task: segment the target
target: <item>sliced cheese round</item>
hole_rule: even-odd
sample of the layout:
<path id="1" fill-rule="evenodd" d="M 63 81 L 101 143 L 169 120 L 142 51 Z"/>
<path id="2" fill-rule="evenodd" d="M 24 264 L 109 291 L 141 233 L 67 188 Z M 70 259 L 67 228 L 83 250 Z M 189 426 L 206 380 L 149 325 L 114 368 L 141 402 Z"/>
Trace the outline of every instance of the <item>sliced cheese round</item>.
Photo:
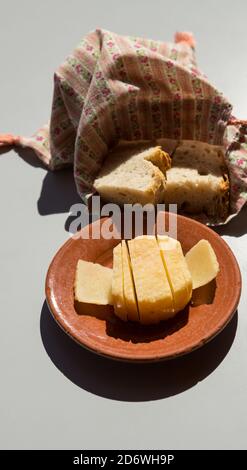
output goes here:
<path id="1" fill-rule="evenodd" d="M 127 312 L 124 295 L 123 278 L 123 271 L 122 252 L 121 243 L 114 247 L 113 252 L 113 265 L 112 288 L 112 299 L 114 307 L 115 314 L 124 321 L 128 320 L 127 316 Z"/>
<path id="2" fill-rule="evenodd" d="M 160 250 L 164 265 L 173 295 L 174 311 L 177 312 L 183 310 L 190 300 L 192 295 L 192 281 L 191 276 L 186 263 L 183 253 L 180 242 L 177 240 L 167 236 L 157 235 L 157 238 Z"/>
<path id="3" fill-rule="evenodd" d="M 147 324 L 157 323 L 162 320 L 175 316 L 172 292 L 169 283 L 161 256 L 159 247 L 156 238 L 151 236 L 143 236 L 128 241 L 128 245 L 133 276 L 139 311 L 140 323 Z"/>
<path id="4" fill-rule="evenodd" d="M 105 305 L 112 304 L 112 269 L 103 266 L 99 264 L 79 259 L 77 264 L 75 277 L 74 288 L 74 296 L 76 301 L 82 304 L 86 304 Z"/>
<path id="5" fill-rule="evenodd" d="M 195 289 L 204 285 L 205 285 L 214 279 L 217 275 L 219 271 L 219 264 L 215 253 L 210 243 L 206 240 L 202 239 L 188 251 L 185 257 L 190 273 L 191 273 L 193 289 Z"/>
<path id="6" fill-rule="evenodd" d="M 122 254 L 123 276 L 123 290 L 125 302 L 127 313 L 128 320 L 136 321 L 139 322 L 139 316 L 137 302 L 135 289 L 134 285 L 133 276 L 130 259 L 127 246 L 125 240 L 122 240 Z"/>

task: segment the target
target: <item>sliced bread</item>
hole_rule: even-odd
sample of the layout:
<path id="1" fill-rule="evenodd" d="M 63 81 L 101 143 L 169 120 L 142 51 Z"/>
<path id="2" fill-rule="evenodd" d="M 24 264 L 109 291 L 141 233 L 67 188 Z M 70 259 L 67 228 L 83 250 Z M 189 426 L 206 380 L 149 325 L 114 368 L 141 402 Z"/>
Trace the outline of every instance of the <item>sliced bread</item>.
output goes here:
<path id="1" fill-rule="evenodd" d="M 167 179 L 165 187 L 164 199 L 165 203 L 173 203 L 177 204 L 180 211 L 190 214 L 204 213 L 213 218 L 218 219 L 226 219 L 229 208 L 229 182 L 227 169 L 224 158 L 223 148 L 219 146 L 210 145 L 206 143 L 186 140 L 180 142 L 172 156 L 172 167 L 166 172 Z"/>
<path id="2" fill-rule="evenodd" d="M 109 153 L 99 174 L 94 183 L 94 187 L 103 199 L 119 204 L 129 203 L 132 204 L 139 203 L 143 205 L 150 203 L 156 204 L 163 201 L 164 197 L 166 170 L 171 166 L 171 160 L 168 154 L 162 150 L 160 146 L 152 146 L 152 143 L 143 141 L 135 142 L 122 142 L 121 141 L 116 148 Z"/>

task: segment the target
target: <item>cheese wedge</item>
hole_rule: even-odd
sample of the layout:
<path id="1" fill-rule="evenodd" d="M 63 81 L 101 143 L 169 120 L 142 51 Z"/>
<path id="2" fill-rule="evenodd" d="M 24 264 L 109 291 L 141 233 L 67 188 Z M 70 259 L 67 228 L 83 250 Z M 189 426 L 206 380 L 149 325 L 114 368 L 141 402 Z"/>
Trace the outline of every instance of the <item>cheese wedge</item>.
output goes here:
<path id="1" fill-rule="evenodd" d="M 103 305 L 112 304 L 112 269 L 103 266 L 99 264 L 90 262 L 83 260 L 78 260 L 75 277 L 74 289 L 74 293 L 75 301 L 82 303 L 86 303 L 99 305 Z"/>
<path id="2" fill-rule="evenodd" d="M 181 245 L 177 240 L 167 236 L 157 235 L 157 238 L 163 261 L 166 272 L 170 285 L 173 296 L 174 307 L 174 311 L 177 312 L 183 309 L 187 305 L 191 298 L 192 292 L 192 279 L 185 260 L 182 250 Z"/>
<path id="3" fill-rule="evenodd" d="M 198 288 L 208 283 L 214 279 L 217 275 L 219 271 L 219 264 L 215 253 L 210 243 L 206 240 L 202 239 L 188 251 L 185 257 L 192 278 L 193 288 L 194 289 Z"/>
<path id="4" fill-rule="evenodd" d="M 133 278 L 130 261 L 128 250 L 125 240 L 122 240 L 122 253 L 123 273 L 123 277 L 124 297 L 128 320 L 139 321 L 139 317 L 136 297 Z"/>
<path id="5" fill-rule="evenodd" d="M 113 265 L 112 288 L 112 299 L 114 307 L 114 311 L 116 315 L 123 320 L 126 321 L 128 320 L 126 307 L 124 298 L 123 283 L 123 273 L 122 252 L 122 248 L 120 242 L 113 250 Z"/>
<path id="6" fill-rule="evenodd" d="M 156 323 L 160 321 L 174 316 L 173 298 L 172 293 L 163 263 L 157 241 L 155 237 L 147 237 L 139 237 L 128 242 L 129 250 L 138 305 L 140 318 L 140 323 L 147 324 Z"/>

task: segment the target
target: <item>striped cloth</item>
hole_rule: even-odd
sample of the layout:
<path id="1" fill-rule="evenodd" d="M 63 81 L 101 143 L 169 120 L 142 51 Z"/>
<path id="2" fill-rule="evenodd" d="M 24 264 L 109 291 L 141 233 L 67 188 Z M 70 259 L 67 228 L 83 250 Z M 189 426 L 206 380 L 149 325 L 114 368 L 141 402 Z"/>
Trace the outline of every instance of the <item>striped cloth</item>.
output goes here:
<path id="1" fill-rule="evenodd" d="M 41 160 L 53 171 L 73 164 L 75 182 L 80 195 L 91 192 L 94 179 L 102 165 L 105 155 L 120 139 L 129 140 L 151 140 L 162 137 L 177 139 L 193 139 L 226 146 L 226 156 L 234 183 L 231 189 L 231 208 L 233 213 L 238 212 L 246 200 L 247 188 L 246 183 L 238 180 L 243 166 L 247 165 L 247 149 L 242 146 L 244 138 L 239 138 L 240 133 L 245 134 L 245 129 L 241 123 L 234 121 L 228 130 L 227 124 L 231 116 L 232 106 L 223 95 L 209 83 L 206 77 L 198 70 L 195 59 L 193 36 L 189 33 L 176 33 L 174 44 L 133 37 L 124 37 L 108 31 L 99 29 L 88 34 L 54 74 L 54 91 L 50 122 L 37 131 L 32 137 L 15 137 L 8 135 L 0 136 L 0 143 L 27 146 L 33 148 Z M 232 143 L 242 140 L 240 147 L 240 157 Z M 236 163 L 241 157 L 245 163 L 239 165 Z"/>

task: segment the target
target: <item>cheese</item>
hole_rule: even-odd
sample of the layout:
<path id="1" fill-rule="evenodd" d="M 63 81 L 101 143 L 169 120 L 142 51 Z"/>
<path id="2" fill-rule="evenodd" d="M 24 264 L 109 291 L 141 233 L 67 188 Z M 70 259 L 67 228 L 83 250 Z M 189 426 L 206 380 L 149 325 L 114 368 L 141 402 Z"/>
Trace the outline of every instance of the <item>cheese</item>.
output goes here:
<path id="1" fill-rule="evenodd" d="M 123 285 L 123 274 L 122 251 L 121 242 L 113 250 L 113 266 L 112 289 L 112 297 L 114 308 L 115 315 L 127 322 L 127 311 L 124 298 Z"/>
<path id="2" fill-rule="evenodd" d="M 187 305 L 191 298 L 192 292 L 192 279 L 189 271 L 182 251 L 181 244 L 176 240 L 167 236 L 158 235 L 157 238 L 161 253 L 164 265 L 170 285 L 173 296 L 174 307 L 174 311 L 177 312 L 183 309 Z"/>
<path id="3" fill-rule="evenodd" d="M 217 275 L 219 271 L 219 265 L 214 251 L 210 243 L 206 240 L 202 239 L 197 244 L 193 246 L 185 256 L 186 261 L 192 278 L 193 288 L 194 289 L 198 288 L 208 283 L 214 279 Z"/>
<path id="4" fill-rule="evenodd" d="M 181 265 L 183 266 L 183 273 L 187 284 L 187 288 L 189 299 L 190 297 L 191 299 L 193 286 L 191 274 L 188 268 L 188 267 L 182 248 L 180 242 L 178 242 L 177 249 L 181 252 L 182 256 L 180 260 Z"/>
<path id="5" fill-rule="evenodd" d="M 136 297 L 130 261 L 128 250 L 125 240 L 122 240 L 122 252 L 123 274 L 124 297 L 127 314 L 128 320 L 139 321 L 139 317 Z"/>
<path id="6" fill-rule="evenodd" d="M 184 257 L 181 245 L 178 241 L 167 236 L 158 235 L 156 236 L 141 236 L 129 241 L 127 246 L 125 239 L 113 249 L 113 270 L 96 263 L 83 260 L 78 261 L 76 269 L 74 288 L 75 308 L 84 314 L 95 314 L 95 308 L 99 309 L 100 318 L 106 319 L 109 314 L 106 306 L 112 303 L 116 315 L 124 321 L 130 320 L 146 324 L 157 323 L 172 317 L 179 311 L 183 310 L 191 299 L 194 305 L 212 302 L 216 284 L 214 280 L 219 270 L 219 265 L 214 251 L 208 240 L 200 240 Z M 192 298 L 192 288 L 196 289 Z"/>
<path id="7" fill-rule="evenodd" d="M 164 267 L 157 241 L 155 237 L 139 237 L 128 242 L 128 244 L 134 281 L 138 304 L 140 318 L 140 322 L 144 324 L 156 323 L 161 320 L 169 318 L 174 315 L 173 298 L 171 290 Z"/>
<path id="8" fill-rule="evenodd" d="M 90 262 L 83 260 L 78 260 L 75 277 L 74 290 L 75 301 L 82 303 L 87 303 L 99 305 L 106 305 L 112 303 L 112 269 L 103 266 L 99 264 Z"/>

